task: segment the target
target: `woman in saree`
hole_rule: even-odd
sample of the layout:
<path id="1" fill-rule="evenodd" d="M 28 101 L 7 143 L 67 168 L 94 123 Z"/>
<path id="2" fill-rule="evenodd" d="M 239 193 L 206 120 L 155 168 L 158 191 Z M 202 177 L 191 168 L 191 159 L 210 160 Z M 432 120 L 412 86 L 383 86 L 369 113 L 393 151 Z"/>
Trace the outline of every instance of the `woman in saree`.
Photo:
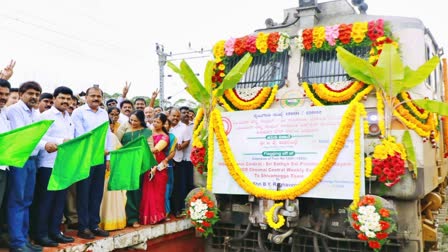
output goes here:
<path id="1" fill-rule="evenodd" d="M 158 165 L 147 171 L 144 175 L 140 208 L 140 220 L 142 225 L 154 224 L 164 220 L 166 216 L 165 205 L 165 199 L 166 187 L 168 179 L 167 164 L 166 156 L 165 152 L 169 145 L 169 136 L 168 132 L 164 126 L 167 120 L 167 115 L 160 113 L 155 116 L 153 123 L 153 133 L 154 147 L 152 151 L 156 160 Z"/>
<path id="2" fill-rule="evenodd" d="M 150 149 L 152 149 L 153 143 L 152 132 L 147 127 L 145 121 L 145 117 L 143 111 L 137 110 L 131 114 L 129 121 L 130 125 L 130 129 L 123 136 L 121 142 L 123 146 L 135 140 L 141 136 L 146 137 Z M 141 190 L 142 186 L 140 189 L 136 190 L 127 191 L 126 195 L 127 197 L 126 208 L 127 223 L 129 226 L 138 227 L 140 226 L 139 221 L 139 212 L 141 201 L 142 194 Z M 142 185 L 142 181 L 140 181 L 140 185 Z"/>

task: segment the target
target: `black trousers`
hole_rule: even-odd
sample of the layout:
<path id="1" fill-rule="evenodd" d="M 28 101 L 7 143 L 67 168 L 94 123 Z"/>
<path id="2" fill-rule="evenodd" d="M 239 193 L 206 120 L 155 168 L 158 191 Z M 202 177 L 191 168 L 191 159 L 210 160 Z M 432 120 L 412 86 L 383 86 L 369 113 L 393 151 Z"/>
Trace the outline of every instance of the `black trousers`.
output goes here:
<path id="1" fill-rule="evenodd" d="M 38 239 L 50 236 L 54 236 L 60 233 L 60 226 L 62 221 L 64 209 L 65 202 L 67 194 L 67 189 L 63 190 L 55 191 L 48 191 L 47 189 L 49 180 L 52 172 L 52 168 L 39 167 L 37 174 L 36 186 L 38 203 L 37 201 L 37 214 L 36 237 Z"/>
<path id="2" fill-rule="evenodd" d="M 193 167 L 192 163 L 188 161 L 176 162 L 174 160 L 174 164 L 173 171 L 174 177 L 173 190 L 171 198 L 172 206 L 171 212 L 175 214 L 175 215 L 181 213 L 185 208 L 185 199 L 190 190 L 194 189 L 193 178 Z"/>
<path id="3" fill-rule="evenodd" d="M 97 228 L 100 222 L 100 207 L 102 200 L 104 190 L 105 168 L 105 163 L 97 166 L 92 166 L 90 170 L 90 176 L 86 179 L 80 181 L 76 183 L 77 195 L 76 194 L 77 199 L 76 204 L 77 204 L 78 220 L 78 230 L 81 231 L 87 228 L 93 230 Z"/>

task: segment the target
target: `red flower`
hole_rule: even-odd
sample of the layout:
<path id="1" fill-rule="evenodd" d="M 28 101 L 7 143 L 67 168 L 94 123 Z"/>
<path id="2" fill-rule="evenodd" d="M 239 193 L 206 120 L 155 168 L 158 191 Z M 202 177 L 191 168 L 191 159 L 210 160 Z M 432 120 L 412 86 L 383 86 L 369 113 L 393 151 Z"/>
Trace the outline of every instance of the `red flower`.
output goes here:
<path id="1" fill-rule="evenodd" d="M 246 51 L 246 44 L 247 36 L 244 37 L 236 39 L 234 45 L 234 52 L 239 56 L 243 55 Z"/>
<path id="2" fill-rule="evenodd" d="M 207 206 L 210 208 L 214 207 L 214 202 L 213 201 L 209 201 L 208 203 L 207 201 Z"/>
<path id="3" fill-rule="evenodd" d="M 368 243 L 370 248 L 375 249 L 379 249 L 381 248 L 381 244 L 379 242 L 375 241 L 369 241 Z"/>
<path id="4" fill-rule="evenodd" d="M 390 223 L 385 221 L 380 220 L 379 222 L 382 230 L 384 230 L 382 231 L 386 230 L 390 228 Z"/>
<path id="5" fill-rule="evenodd" d="M 367 35 L 372 41 L 376 41 L 376 39 L 384 35 L 384 21 L 381 19 L 380 19 L 375 22 L 376 21 L 372 21 L 368 22 L 368 28 Z"/>
<path id="6" fill-rule="evenodd" d="M 358 221 L 358 216 L 354 211 L 351 215 L 353 220 L 356 221 Z"/>
<path id="7" fill-rule="evenodd" d="M 202 196 L 201 200 L 202 200 L 203 203 L 205 203 L 209 202 L 209 198 L 206 196 Z"/>
<path id="8" fill-rule="evenodd" d="M 379 214 L 383 217 L 388 217 L 390 216 L 390 212 L 386 209 L 385 208 L 381 208 L 379 211 Z"/>
<path id="9" fill-rule="evenodd" d="M 304 47 L 306 50 L 310 50 L 312 48 L 313 44 L 313 37 L 312 32 L 313 34 L 313 29 L 305 29 L 302 34 L 303 39 L 303 43 Z"/>
<path id="10" fill-rule="evenodd" d="M 355 224 L 354 222 L 353 227 L 355 230 L 360 230 L 360 225 L 356 223 Z"/>
<path id="11" fill-rule="evenodd" d="M 385 239 L 388 237 L 388 233 L 377 233 L 376 236 L 376 238 L 380 240 Z"/>
<path id="12" fill-rule="evenodd" d="M 213 218 L 215 214 L 213 213 L 215 212 L 209 211 L 207 212 L 206 212 L 205 216 L 210 219 L 211 218 Z"/>
<path id="13" fill-rule="evenodd" d="M 360 203 L 363 205 L 374 205 L 375 203 L 375 198 L 373 196 L 367 195 L 363 197 Z"/>
<path id="14" fill-rule="evenodd" d="M 280 37 L 280 34 L 277 32 L 273 32 L 268 35 L 268 39 L 267 42 L 269 50 L 273 53 L 276 53 L 277 51 L 278 42 Z"/>
<path id="15" fill-rule="evenodd" d="M 346 44 L 350 43 L 351 39 L 352 24 L 346 25 L 348 24 L 341 24 L 339 27 L 339 41 L 340 39 L 341 43 Z"/>
<path id="16" fill-rule="evenodd" d="M 252 54 L 257 52 L 256 43 L 256 36 L 247 36 L 246 45 L 246 50 L 251 53 L 252 53 Z"/>
<path id="17" fill-rule="evenodd" d="M 211 223 L 207 222 L 208 221 L 204 221 L 203 220 L 202 225 L 207 228 L 210 227 L 211 227 Z"/>
<path id="18" fill-rule="evenodd" d="M 365 234 L 361 233 L 359 235 L 358 233 L 358 237 L 357 235 L 358 239 L 365 241 L 369 240 L 368 239 L 368 238 Z"/>
<path id="19" fill-rule="evenodd" d="M 195 229 L 201 233 L 204 233 L 206 231 L 201 227 L 198 227 Z"/>

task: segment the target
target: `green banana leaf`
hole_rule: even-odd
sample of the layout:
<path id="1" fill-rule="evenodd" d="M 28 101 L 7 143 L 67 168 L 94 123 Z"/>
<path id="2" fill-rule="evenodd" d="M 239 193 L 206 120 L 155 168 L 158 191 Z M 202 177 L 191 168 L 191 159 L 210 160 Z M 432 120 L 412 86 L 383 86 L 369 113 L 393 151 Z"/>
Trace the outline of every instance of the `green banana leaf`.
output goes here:
<path id="1" fill-rule="evenodd" d="M 204 85 L 206 90 L 210 95 L 212 91 L 212 77 L 214 73 L 213 68 L 215 64 L 213 61 L 208 61 L 206 65 L 206 67 L 204 73 Z"/>
<path id="2" fill-rule="evenodd" d="M 423 82 L 424 82 L 431 73 L 438 65 L 441 59 L 437 56 L 435 56 L 426 62 L 416 70 L 414 71 L 408 67 L 405 68 L 405 73 L 402 85 L 400 85 L 397 93 L 411 89 Z"/>
<path id="3" fill-rule="evenodd" d="M 206 90 L 188 64 L 183 60 L 182 60 L 180 64 L 180 68 L 176 67 L 175 65 L 170 62 L 167 62 L 168 67 L 170 67 L 174 72 L 178 73 L 184 82 L 187 86 L 186 90 L 187 90 L 194 99 L 200 103 L 203 103 L 210 99 L 210 95 Z"/>
<path id="4" fill-rule="evenodd" d="M 406 130 L 403 135 L 402 139 L 402 143 L 405 148 L 407 156 L 407 158 L 411 164 L 415 175 L 417 178 L 418 173 L 417 164 L 417 160 L 415 150 L 413 144 L 411 135 L 409 131 L 407 130 Z"/>
<path id="5" fill-rule="evenodd" d="M 420 107 L 431 112 L 436 113 L 443 116 L 448 116 L 448 105 L 447 103 L 433 100 L 421 99 L 416 99 L 418 100 L 413 100 L 414 103 Z"/>
<path id="6" fill-rule="evenodd" d="M 384 89 L 390 96 L 394 97 L 398 94 L 397 91 L 396 82 L 404 79 L 404 68 L 403 63 L 396 49 L 393 45 L 389 44 L 384 44 L 381 54 L 377 63 L 376 67 L 381 67 L 384 71 L 384 83 L 383 85 Z"/>
<path id="7" fill-rule="evenodd" d="M 241 79 L 248 69 L 252 61 L 253 57 L 248 53 L 246 53 L 246 55 L 241 58 L 237 64 L 228 72 L 224 78 L 222 83 L 221 84 L 216 90 L 216 96 L 218 97 L 222 96 L 225 90 L 230 89 L 235 87 L 236 85 Z"/>
<path id="8" fill-rule="evenodd" d="M 341 47 L 336 48 L 337 53 L 337 57 L 340 63 L 346 72 L 352 77 L 367 84 L 371 84 L 378 88 L 383 88 L 384 82 L 384 71 L 382 68 L 373 66 L 368 62 L 354 55 L 345 49 Z"/>

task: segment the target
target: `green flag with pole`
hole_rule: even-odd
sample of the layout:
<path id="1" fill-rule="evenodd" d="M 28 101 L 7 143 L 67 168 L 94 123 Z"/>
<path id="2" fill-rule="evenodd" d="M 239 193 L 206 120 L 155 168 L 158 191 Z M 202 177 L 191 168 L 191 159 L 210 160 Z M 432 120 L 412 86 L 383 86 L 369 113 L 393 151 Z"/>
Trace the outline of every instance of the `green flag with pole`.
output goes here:
<path id="1" fill-rule="evenodd" d="M 91 131 L 76 138 L 66 142 L 58 146 L 58 151 L 53 169 L 49 181 L 47 189 L 50 191 L 62 190 L 67 188 L 76 182 L 89 177 L 92 160 L 93 146 L 92 142 L 96 141 L 95 140 Z"/>
<path id="2" fill-rule="evenodd" d="M 88 178 L 90 173 L 90 167 L 104 163 L 105 145 L 106 137 L 109 123 L 105 122 L 93 130 L 58 146 L 58 151 L 53 169 L 47 189 L 48 191 L 62 190 L 67 188 L 78 181 Z"/>
<path id="3" fill-rule="evenodd" d="M 137 190 L 140 186 L 140 175 L 158 164 L 149 148 L 146 138 L 142 136 L 129 143 L 118 150 L 110 152 L 111 158 L 110 162 L 111 170 L 110 178 L 108 186 L 108 190 Z"/>
<path id="4" fill-rule="evenodd" d="M 0 165 L 13 166 L 19 168 L 23 167 L 33 151 L 36 147 L 53 122 L 52 120 L 43 120 L 38 122 L 34 123 L 0 134 Z"/>
<path id="5" fill-rule="evenodd" d="M 108 186 L 108 190 L 136 190 L 140 188 L 140 183 L 141 165 L 133 165 L 136 164 L 141 164 L 142 162 L 144 149 L 140 147 L 129 147 L 127 148 L 122 148 L 118 150 L 111 152 L 111 173 Z"/>

